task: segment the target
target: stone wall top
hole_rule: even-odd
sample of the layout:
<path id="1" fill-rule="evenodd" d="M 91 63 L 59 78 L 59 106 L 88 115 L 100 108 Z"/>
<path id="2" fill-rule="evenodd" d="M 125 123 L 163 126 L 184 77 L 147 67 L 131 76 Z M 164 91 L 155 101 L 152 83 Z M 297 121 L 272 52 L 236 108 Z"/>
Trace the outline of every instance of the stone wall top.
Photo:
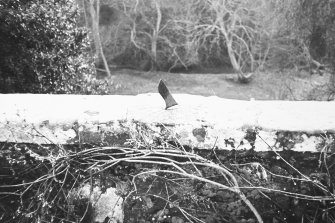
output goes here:
<path id="1" fill-rule="evenodd" d="M 258 101 L 254 100 L 246 101 L 225 99 L 214 96 L 208 97 L 194 95 L 178 94 L 174 96 L 179 105 L 166 110 L 164 102 L 160 95 L 155 93 L 133 96 L 111 95 L 107 96 L 88 95 L 49 95 L 17 94 L 0 94 L 0 142 L 26 142 L 45 143 L 50 142 L 61 144 L 72 142 L 78 137 L 78 132 L 84 128 L 96 134 L 100 127 L 107 128 L 111 131 L 120 131 L 120 122 L 141 122 L 156 127 L 160 125 L 169 126 L 187 144 L 199 143 L 205 147 L 211 147 L 218 138 L 223 137 L 221 144 L 226 146 L 225 139 L 245 135 L 247 129 L 258 127 L 263 133 L 271 134 L 270 138 L 279 131 L 298 132 L 306 134 L 312 134 L 330 132 L 335 133 L 335 102 L 301 101 Z"/>

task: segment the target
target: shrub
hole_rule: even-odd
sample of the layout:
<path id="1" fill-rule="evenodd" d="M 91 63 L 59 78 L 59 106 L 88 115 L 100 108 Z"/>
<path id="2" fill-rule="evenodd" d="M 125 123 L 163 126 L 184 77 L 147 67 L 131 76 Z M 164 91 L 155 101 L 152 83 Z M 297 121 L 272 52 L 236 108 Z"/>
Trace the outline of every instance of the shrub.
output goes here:
<path id="1" fill-rule="evenodd" d="M 89 44 L 86 30 L 82 28 L 77 27 L 78 12 L 75 0 L 0 0 L 0 49 L 1 53 L 0 58 L 0 93 L 81 93 L 85 87 L 85 80 L 87 76 L 92 74 L 93 69 L 93 65 L 88 55 L 87 50 Z"/>

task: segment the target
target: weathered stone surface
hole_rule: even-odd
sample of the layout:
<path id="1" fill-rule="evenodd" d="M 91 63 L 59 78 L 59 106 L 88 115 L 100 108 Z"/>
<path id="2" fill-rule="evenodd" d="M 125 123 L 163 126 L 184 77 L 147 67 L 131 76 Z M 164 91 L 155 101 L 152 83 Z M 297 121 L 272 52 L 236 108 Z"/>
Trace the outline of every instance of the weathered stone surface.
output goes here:
<path id="1" fill-rule="evenodd" d="M 123 145 L 127 139 L 133 139 L 140 136 L 142 141 L 156 145 L 159 140 L 174 140 L 183 145 L 188 146 L 198 154 L 219 161 L 242 174 L 244 178 L 251 182 L 292 191 L 301 190 L 291 177 L 297 175 L 295 169 L 287 167 L 287 163 L 300 170 L 305 175 L 311 177 L 318 174 L 318 178 L 335 175 L 330 167 L 327 173 L 319 167 L 323 153 L 298 153 L 307 151 L 314 152 L 335 152 L 334 138 L 335 126 L 335 102 L 295 102 L 273 101 L 246 101 L 228 100 L 215 97 L 206 97 L 190 95 L 173 95 L 180 105 L 166 111 L 164 102 L 158 94 L 147 94 L 135 96 L 86 96 L 64 95 L 0 95 L 0 146 L 10 151 L 25 151 L 24 147 L 29 146 L 28 152 L 39 152 L 41 159 L 60 144 L 65 150 L 80 151 L 87 142 L 91 148 L 97 145 Z M 103 189 L 94 186 L 93 190 L 87 185 L 78 189 L 82 196 L 89 198 L 94 209 L 94 221 L 104 223 L 106 219 L 112 222 L 122 222 L 133 210 L 129 209 L 123 214 L 122 206 L 123 198 L 115 192 L 125 191 L 127 180 L 116 183 L 116 189 L 109 186 Z M 255 200 L 260 210 L 269 207 L 269 203 L 263 201 L 255 191 Z M 289 210 L 292 205 L 288 199 L 277 201 Z M 145 201 L 139 204 L 145 203 L 148 208 L 156 207 L 157 203 Z M 268 150 L 285 150 L 280 152 L 283 160 L 275 153 Z M 324 163 L 334 164 L 332 155 Z M 218 199 L 226 199 L 227 194 L 218 195 Z M 247 192 L 249 197 L 254 198 L 254 191 Z M 214 153 L 200 149 L 212 149 L 217 148 Z M 145 183 L 142 189 L 145 193 L 149 187 Z M 112 174 L 116 174 L 118 169 L 110 168 Z M 156 210 L 151 217 L 159 217 Z M 164 201 L 160 211 L 167 205 Z M 286 177 L 277 179 L 280 174 Z M 138 222 L 135 217 L 132 222 Z M 130 171 L 124 175 L 131 175 Z M 270 213 L 271 223 L 273 217 Z M 175 220 L 180 218 L 172 216 Z M 264 168 L 270 171 L 266 173 Z M 137 217 L 143 220 L 143 216 Z"/>
<path id="2" fill-rule="evenodd" d="M 115 223 L 123 222 L 124 216 L 122 205 L 123 203 L 123 198 L 117 195 L 115 188 L 109 188 L 103 193 L 99 187 L 94 187 L 92 191 L 90 185 L 87 184 L 80 189 L 80 195 L 89 198 L 93 205 L 94 215 L 94 222 L 98 223 L 102 223 L 106 222 Z"/>
<path id="3" fill-rule="evenodd" d="M 322 134 L 335 132 L 335 102 L 300 101 L 296 102 L 282 101 L 251 101 L 229 100 L 216 97 L 207 97 L 191 95 L 174 95 L 179 105 L 168 110 L 164 109 L 164 102 L 159 94 L 148 94 L 133 96 L 91 96 L 69 95 L 10 95 L 0 95 L 1 106 L 0 111 L 0 142 L 36 143 L 41 144 L 74 144 L 81 143 L 104 144 L 113 144 L 122 142 L 134 132 L 138 132 L 144 127 L 159 135 L 166 134 L 174 136 L 184 145 L 201 148 L 211 148 L 215 145 L 221 149 L 254 149 L 259 152 L 269 150 L 269 145 L 279 150 L 284 149 L 289 149 L 297 151 L 319 151 L 325 139 Z M 153 140 L 154 135 L 148 135 L 148 140 Z"/>

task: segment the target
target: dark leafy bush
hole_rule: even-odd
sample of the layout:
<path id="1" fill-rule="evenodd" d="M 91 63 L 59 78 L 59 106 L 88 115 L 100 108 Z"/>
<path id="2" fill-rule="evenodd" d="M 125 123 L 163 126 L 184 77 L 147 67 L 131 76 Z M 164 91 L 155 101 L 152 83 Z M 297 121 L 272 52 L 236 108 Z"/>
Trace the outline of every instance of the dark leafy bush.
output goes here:
<path id="1" fill-rule="evenodd" d="M 88 76 L 92 74 L 93 68 L 92 64 L 87 52 L 89 45 L 86 29 L 77 27 L 78 12 L 75 0 L 0 0 L 0 93 L 82 93 L 86 87 L 86 80 Z"/>

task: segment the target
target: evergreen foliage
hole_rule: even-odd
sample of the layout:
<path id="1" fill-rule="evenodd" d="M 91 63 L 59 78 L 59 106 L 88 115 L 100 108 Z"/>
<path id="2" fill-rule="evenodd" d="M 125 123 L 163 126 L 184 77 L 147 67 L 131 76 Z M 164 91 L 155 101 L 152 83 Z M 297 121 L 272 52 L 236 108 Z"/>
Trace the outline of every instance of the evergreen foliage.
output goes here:
<path id="1" fill-rule="evenodd" d="M 0 93 L 82 93 L 85 80 L 91 73 L 93 67 L 88 56 L 87 51 L 89 44 L 86 30 L 77 26 L 77 21 L 78 11 L 74 0 L 0 0 Z"/>

